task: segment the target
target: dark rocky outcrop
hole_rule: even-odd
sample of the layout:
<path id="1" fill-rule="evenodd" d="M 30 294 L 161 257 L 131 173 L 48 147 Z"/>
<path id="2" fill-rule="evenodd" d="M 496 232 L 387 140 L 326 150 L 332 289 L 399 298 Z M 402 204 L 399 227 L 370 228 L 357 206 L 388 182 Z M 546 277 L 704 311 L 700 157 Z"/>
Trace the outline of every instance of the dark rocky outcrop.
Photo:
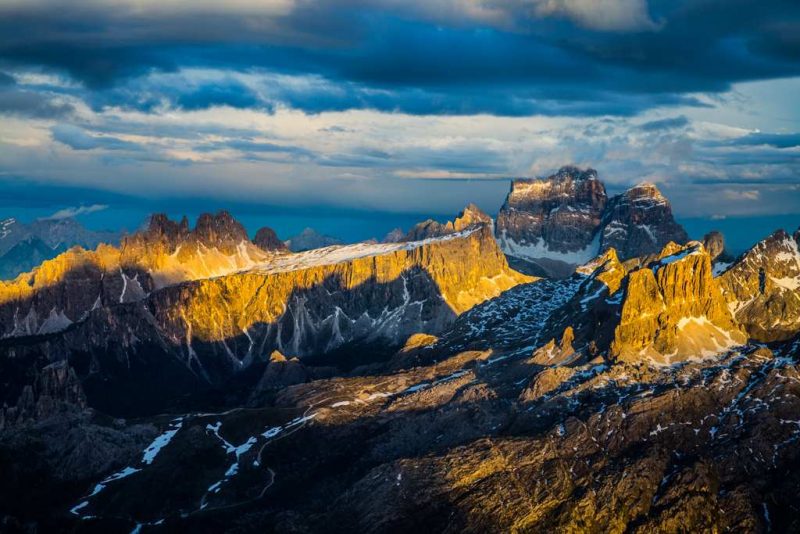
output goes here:
<path id="1" fill-rule="evenodd" d="M 263 227 L 258 230 L 253 240 L 254 244 L 263 250 L 268 251 L 277 251 L 284 252 L 289 250 L 285 243 L 279 239 L 274 230 L 268 227 Z"/>
<path id="2" fill-rule="evenodd" d="M 600 250 L 614 248 L 621 259 L 637 257 L 659 252 L 668 242 L 683 244 L 688 241 L 688 234 L 674 219 L 669 201 L 662 195 L 654 183 L 642 183 L 610 199 L 603 217 Z"/>
<path id="3" fill-rule="evenodd" d="M 726 259 L 727 254 L 725 244 L 724 237 L 722 233 L 718 231 L 711 231 L 704 235 L 702 242 L 704 247 L 711 257 L 712 261 L 714 261 Z"/>
<path id="4" fill-rule="evenodd" d="M 12 426 L 44 420 L 63 413 L 79 412 L 87 407 L 86 397 L 81 384 L 74 370 L 67 361 L 60 361 L 48 365 L 40 370 L 34 370 L 36 377 L 33 384 L 23 386 L 22 391 L 15 405 L 0 408 L 0 431 Z"/>

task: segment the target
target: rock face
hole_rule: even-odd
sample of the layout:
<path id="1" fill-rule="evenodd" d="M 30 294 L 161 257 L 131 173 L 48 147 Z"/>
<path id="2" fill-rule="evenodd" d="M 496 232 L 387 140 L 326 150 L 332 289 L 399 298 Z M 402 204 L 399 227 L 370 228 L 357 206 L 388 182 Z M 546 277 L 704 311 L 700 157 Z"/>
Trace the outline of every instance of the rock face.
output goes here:
<path id="1" fill-rule="evenodd" d="M 264 227 L 258 230 L 253 240 L 253 244 L 266 251 L 278 251 L 285 252 L 289 250 L 285 243 L 279 239 L 275 231 L 268 227 Z"/>
<path id="2" fill-rule="evenodd" d="M 714 356 L 727 349 L 746 343 L 747 337 L 740 329 L 728 308 L 717 280 L 713 278 L 710 256 L 700 242 L 692 242 L 683 247 L 670 242 L 663 250 L 658 260 L 645 267 L 629 273 L 624 291 L 620 318 L 610 350 L 611 357 L 623 361 L 650 361 L 663 364 Z"/>
<path id="3" fill-rule="evenodd" d="M 430 242 L 387 245 L 356 245 L 334 249 L 329 255 L 310 252 L 285 257 L 282 263 L 267 263 L 246 273 L 208 279 L 167 288 L 153 295 L 151 301 L 156 319 L 174 344 L 225 343 L 242 361 L 274 348 L 289 356 L 302 356 L 327 352 L 349 342 L 382 340 L 386 344 L 401 343 L 414 332 L 438 333 L 457 315 L 515 285 L 530 279 L 510 270 L 488 227 L 479 227 Z"/>
<path id="4" fill-rule="evenodd" d="M 205 214 L 199 218 L 195 229 L 190 229 L 186 219 L 176 223 L 163 215 L 153 215 L 146 230 L 124 238 L 120 247 L 101 244 L 94 250 L 85 250 L 77 247 L 43 263 L 32 271 L 21 275 L 14 280 L 0 283 L 0 337 L 17 337 L 57 332 L 86 317 L 92 310 L 118 303 L 140 301 L 155 289 L 190 280 L 222 275 L 248 268 L 270 256 L 250 242 L 244 229 L 224 211 L 214 216 Z"/>
<path id="5" fill-rule="evenodd" d="M 800 254 L 798 250 L 798 242 L 799 232 L 793 237 L 784 231 L 779 230 L 747 251 L 739 260 L 719 277 L 725 297 L 737 321 L 741 323 L 751 338 L 765 342 L 788 339 L 800 331 Z"/>
<path id="6" fill-rule="evenodd" d="M 74 365 L 93 404 L 111 412 L 129 414 L 145 407 L 149 410 L 180 394 L 223 382 L 277 349 L 291 358 L 353 352 L 362 345 L 377 344 L 392 352 L 415 332 L 436 333 L 449 326 L 458 315 L 516 285 L 533 280 L 510 269 L 487 224 L 471 225 L 468 229 L 420 242 L 388 244 L 363 244 L 314 250 L 297 254 L 268 254 L 248 241 L 244 229 L 225 214 L 201 218 L 193 231 L 186 221 L 176 222 L 155 216 L 146 231 L 125 240 L 121 248 L 103 247 L 94 252 L 70 251 L 5 288 L 7 297 L 0 306 L 7 337 L 34 336 L 29 343 L 0 347 L 2 354 L 14 354 L 19 361 L 39 362 L 68 359 Z M 298 366 L 272 363 L 267 382 L 278 384 L 295 380 Z"/>
<path id="7" fill-rule="evenodd" d="M 607 200 L 604 184 L 598 180 L 596 171 L 589 169 L 584 171 L 573 167 L 563 167 L 555 174 L 543 180 L 529 179 L 512 181 L 511 189 L 497 218 L 496 233 L 502 249 L 509 255 L 531 260 L 547 259 L 573 265 L 585 263 L 598 253 L 598 232 Z"/>
<path id="8" fill-rule="evenodd" d="M 687 242 L 688 236 L 684 229 L 674 220 L 669 202 L 653 183 L 642 183 L 613 198 L 609 201 L 602 220 L 601 251 L 613 247 L 622 259 L 637 257 L 659 252 L 668 242 L 682 244 Z"/>
<path id="9" fill-rule="evenodd" d="M 79 411 L 87 407 L 87 401 L 81 384 L 73 368 L 65 361 L 60 361 L 46 366 L 39 371 L 35 371 L 36 377 L 33 384 L 24 386 L 15 405 L 8 407 L 0 407 L 0 430 L 16 425 L 42 420 L 52 417 L 60 412 L 72 412 Z"/>
<path id="10" fill-rule="evenodd" d="M 722 233 L 718 231 L 712 231 L 704 235 L 703 242 L 704 247 L 711 257 L 712 261 L 717 261 L 717 259 L 723 256 L 726 252 L 724 237 Z"/>
<path id="11" fill-rule="evenodd" d="M 405 236 L 402 241 L 417 241 L 430 238 L 441 237 L 447 235 L 480 225 L 492 225 L 492 219 L 474 204 L 469 204 L 463 211 L 459 213 L 455 220 L 442 223 L 429 219 L 414 226 Z"/>
<path id="12" fill-rule="evenodd" d="M 673 217 L 670 205 L 654 184 L 644 183 L 610 199 L 607 198 L 605 188 L 593 169 L 582 170 L 572 167 L 565 167 L 545 180 L 514 180 L 509 194 L 498 216 L 496 234 L 505 254 L 532 262 L 555 277 L 571 274 L 577 266 L 589 261 L 600 252 L 613 248 L 622 260 L 657 253 L 669 242 L 685 243 L 689 237 Z"/>
<path id="13" fill-rule="evenodd" d="M 342 244 L 342 241 L 337 238 L 321 234 L 311 228 L 305 228 L 301 233 L 288 239 L 285 243 L 292 252 L 300 252 Z"/>

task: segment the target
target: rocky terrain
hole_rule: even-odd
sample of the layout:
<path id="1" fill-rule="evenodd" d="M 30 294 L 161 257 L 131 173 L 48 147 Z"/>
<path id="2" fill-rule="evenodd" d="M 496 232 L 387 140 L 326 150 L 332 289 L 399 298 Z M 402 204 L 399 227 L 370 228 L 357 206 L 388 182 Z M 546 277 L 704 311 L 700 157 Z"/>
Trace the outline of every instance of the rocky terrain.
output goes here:
<path id="1" fill-rule="evenodd" d="M 800 241 L 800 233 L 796 232 L 793 237 L 781 229 L 757 244 L 723 273 L 720 277 L 729 306 L 737 320 L 743 325 L 750 337 L 765 342 L 791 338 L 800 329 L 800 253 L 797 246 Z"/>
<path id="2" fill-rule="evenodd" d="M 148 532 L 403 532 L 799 532 L 795 498 L 800 488 L 800 330 L 798 233 L 776 232 L 737 259 L 725 257 L 722 236 L 646 248 L 633 258 L 608 245 L 565 278 L 529 278 L 510 268 L 494 237 L 491 220 L 471 205 L 452 222 L 420 224 L 398 241 L 325 247 L 299 253 L 287 252 L 268 228 L 252 239 L 228 213 L 202 216 L 195 226 L 155 216 L 147 229 L 115 247 L 71 251 L 2 287 L 3 338 L 0 342 L 0 523 L 3 531 Z M 614 220 L 638 217 L 637 206 L 628 206 Z M 591 239 L 604 239 L 603 209 Z M 622 247 L 645 247 L 632 235 L 617 242 Z M 670 234 L 653 231 L 659 242 Z"/>
<path id="3" fill-rule="evenodd" d="M 532 263 L 549 276 L 565 277 L 603 251 L 613 248 L 621 259 L 625 260 L 657 253 L 669 242 L 686 243 L 688 239 L 686 232 L 673 218 L 670 204 L 653 183 L 643 183 L 609 199 L 604 186 L 593 169 L 582 170 L 574 167 L 563 167 L 555 174 L 545 179 L 522 179 L 512 181 L 511 189 L 497 218 L 496 235 L 505 253 L 514 258 Z"/>
<path id="4" fill-rule="evenodd" d="M 459 314 L 515 285 L 533 280 L 509 269 L 487 225 L 482 222 L 464 226 L 461 231 L 427 240 L 384 245 L 368 244 L 324 248 L 296 254 L 263 250 L 249 242 L 244 228 L 223 211 L 215 216 L 202 215 L 192 230 L 185 219 L 178 222 L 154 215 L 147 230 L 125 239 L 120 249 L 104 246 L 94 251 L 73 250 L 8 284 L 0 285 L 0 308 L 6 341 L 0 352 L 6 355 L 4 402 L 12 407 L 20 404 L 24 386 L 36 381 L 40 364 L 67 359 L 78 374 L 90 402 L 115 415 L 135 415 L 162 410 L 186 397 L 219 387 L 238 376 L 251 379 L 272 351 L 320 362 L 331 361 L 344 368 L 368 363 L 401 345 L 415 332 L 437 333 L 448 327 Z"/>

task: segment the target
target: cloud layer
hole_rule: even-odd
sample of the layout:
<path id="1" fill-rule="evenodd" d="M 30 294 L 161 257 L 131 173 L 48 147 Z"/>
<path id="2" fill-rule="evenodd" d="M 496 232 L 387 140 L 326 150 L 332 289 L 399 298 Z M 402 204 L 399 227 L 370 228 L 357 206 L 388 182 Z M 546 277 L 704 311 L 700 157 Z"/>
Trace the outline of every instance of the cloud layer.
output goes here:
<path id="1" fill-rule="evenodd" d="M 798 211 L 800 138 L 800 3 L 784 0 L 758 3 L 742 0 L 663 1 L 659 0 L 308 0 L 233 1 L 139 0 L 10 0 L 0 6 L 0 168 L 34 188 L 69 187 L 71 191 L 102 191 L 145 198 L 206 198 L 288 205 L 323 205 L 365 210 L 452 211 L 464 200 L 484 201 L 493 210 L 512 176 L 545 174 L 566 163 L 595 166 L 612 188 L 621 189 L 643 179 L 658 181 L 675 200 L 677 213 L 723 215 Z M 86 198 L 74 197 L 61 201 L 85 205 Z"/>

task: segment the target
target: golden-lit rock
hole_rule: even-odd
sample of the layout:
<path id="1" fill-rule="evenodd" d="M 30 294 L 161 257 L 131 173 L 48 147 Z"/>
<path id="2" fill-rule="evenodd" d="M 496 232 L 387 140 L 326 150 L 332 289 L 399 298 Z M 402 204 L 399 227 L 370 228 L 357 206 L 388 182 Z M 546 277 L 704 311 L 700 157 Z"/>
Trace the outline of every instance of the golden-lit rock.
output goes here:
<path id="1" fill-rule="evenodd" d="M 610 350 L 612 357 L 622 361 L 651 361 L 655 363 L 666 364 L 692 359 L 700 359 L 712 356 L 736 345 L 743 344 L 747 339 L 728 309 L 718 283 L 713 277 L 710 257 L 700 242 L 692 242 L 683 247 L 670 242 L 660 254 L 658 260 L 629 274 L 622 304 L 621 315 Z"/>
<path id="2" fill-rule="evenodd" d="M 751 338 L 764 342 L 786 340 L 800 332 L 800 254 L 797 237 L 793 237 L 781 230 L 774 233 L 754 246 L 718 278 L 728 305 L 737 319 L 743 326 Z"/>

